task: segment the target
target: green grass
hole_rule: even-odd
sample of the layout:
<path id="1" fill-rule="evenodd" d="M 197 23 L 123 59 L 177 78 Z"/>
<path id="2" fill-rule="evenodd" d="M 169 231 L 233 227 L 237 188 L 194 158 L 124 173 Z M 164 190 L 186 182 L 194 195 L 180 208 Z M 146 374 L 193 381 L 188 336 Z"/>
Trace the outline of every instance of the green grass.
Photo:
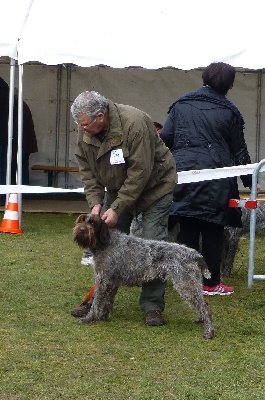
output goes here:
<path id="1" fill-rule="evenodd" d="M 23 235 L 0 233 L 1 314 L 0 337 L 0 400 L 27 400 L 80 399 L 99 400 L 103 399 L 132 400 L 192 399 L 197 400 L 252 400 L 265 398 L 265 347 L 264 343 L 265 281 L 255 281 L 252 289 L 247 289 L 248 239 L 242 239 L 233 276 L 224 282 L 235 286 L 234 296 L 209 298 L 209 303 L 213 311 L 216 336 L 213 340 L 202 340 L 203 326 L 194 324 L 192 320 L 196 315 L 178 296 L 168 283 L 166 294 L 165 327 L 146 327 L 138 303 L 141 288 L 120 288 L 110 321 L 79 325 L 70 314 L 72 307 L 82 301 L 93 282 L 92 269 L 80 265 L 82 251 L 72 242 L 72 230 L 76 215 L 23 213 L 22 221 Z M 255 265 L 255 273 L 264 274 L 264 236 L 259 235 L 257 239 Z"/>

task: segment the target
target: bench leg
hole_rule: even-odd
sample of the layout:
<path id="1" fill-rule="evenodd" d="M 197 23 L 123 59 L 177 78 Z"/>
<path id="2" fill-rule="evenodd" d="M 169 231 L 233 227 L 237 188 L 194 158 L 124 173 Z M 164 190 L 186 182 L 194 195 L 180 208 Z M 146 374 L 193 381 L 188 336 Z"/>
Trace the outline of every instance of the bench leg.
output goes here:
<path id="1" fill-rule="evenodd" d="M 53 183 L 53 171 L 48 171 L 48 187 L 52 187 Z"/>

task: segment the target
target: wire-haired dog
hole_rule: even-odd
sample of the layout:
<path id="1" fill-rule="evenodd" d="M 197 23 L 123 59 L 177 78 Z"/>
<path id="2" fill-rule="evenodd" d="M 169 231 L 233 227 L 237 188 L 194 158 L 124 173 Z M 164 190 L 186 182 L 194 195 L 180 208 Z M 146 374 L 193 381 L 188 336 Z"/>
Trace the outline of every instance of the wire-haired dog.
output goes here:
<path id="1" fill-rule="evenodd" d="M 223 252 L 222 256 L 221 265 L 221 272 L 222 276 L 227 277 L 231 275 L 236 255 L 239 249 L 240 239 L 244 235 L 249 234 L 250 230 L 250 217 L 251 209 L 246 208 L 242 208 L 242 218 L 241 216 L 242 224 L 242 228 L 226 227 L 225 226 L 224 235 Z M 256 214 L 256 224 L 255 226 L 256 232 L 265 232 L 265 205 L 264 201 L 258 201 L 257 205 Z"/>
<path id="2" fill-rule="evenodd" d="M 204 299 L 202 288 L 202 274 L 209 278 L 210 273 L 202 256 L 195 250 L 179 244 L 153 240 L 149 240 L 127 235 L 116 230 L 109 229 L 99 215 L 89 214 L 81 214 L 77 220 L 73 232 L 74 240 L 81 248 L 89 248 L 93 255 L 94 261 L 95 278 L 97 286 L 92 306 L 87 315 L 79 320 L 80 323 L 87 323 L 93 321 L 106 320 L 112 310 L 115 296 L 120 285 L 132 286 L 139 285 L 157 279 L 172 279 L 174 290 L 193 307 L 198 310 L 200 317 L 194 322 L 203 322 L 205 326 L 203 337 L 209 339 L 214 337 L 214 329 L 211 316 L 211 311 Z"/>

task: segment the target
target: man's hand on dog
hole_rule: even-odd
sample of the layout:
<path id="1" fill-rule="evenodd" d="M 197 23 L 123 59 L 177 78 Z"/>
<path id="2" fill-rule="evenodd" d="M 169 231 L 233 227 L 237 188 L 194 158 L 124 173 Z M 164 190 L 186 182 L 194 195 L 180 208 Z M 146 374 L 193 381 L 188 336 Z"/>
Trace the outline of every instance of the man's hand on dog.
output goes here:
<path id="1" fill-rule="evenodd" d="M 102 216 L 102 220 L 106 223 L 109 228 L 114 228 L 116 225 L 118 221 L 118 215 L 113 209 L 109 208 Z"/>

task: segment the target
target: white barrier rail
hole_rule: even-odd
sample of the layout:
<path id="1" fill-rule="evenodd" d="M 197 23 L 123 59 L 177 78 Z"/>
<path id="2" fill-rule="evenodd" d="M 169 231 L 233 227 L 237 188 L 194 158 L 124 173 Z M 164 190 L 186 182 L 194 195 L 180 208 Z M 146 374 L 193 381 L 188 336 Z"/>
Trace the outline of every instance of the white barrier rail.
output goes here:
<path id="1" fill-rule="evenodd" d="M 188 183 L 192 183 L 215 179 L 220 179 L 230 177 L 252 174 L 252 187 L 249 199 L 251 201 L 256 201 L 257 193 L 257 189 L 258 173 L 265 171 L 265 159 L 258 163 L 229 167 L 210 169 L 183 171 L 177 173 L 178 177 L 178 184 Z M 65 189 L 49 187 L 20 185 L 0 185 L 0 194 L 19 193 L 75 193 L 84 193 L 84 188 L 70 189 Z M 265 275 L 254 275 L 255 238 L 256 224 L 256 210 L 254 207 L 250 212 L 250 240 L 249 257 L 248 280 L 248 287 L 251 288 L 253 284 L 253 279 L 265 280 Z M 240 207 L 245 205 L 241 202 Z"/>
<path id="2" fill-rule="evenodd" d="M 254 170 L 260 164 L 256 163 L 254 164 L 250 164 L 237 166 L 220 168 L 212 169 L 192 170 L 186 171 L 182 171 L 177 173 L 178 177 L 178 184 L 189 183 L 193 183 L 197 182 L 224 178 L 237 176 L 253 174 Z M 265 171 L 265 166 L 258 171 L 260 172 Z"/>
<path id="3" fill-rule="evenodd" d="M 36 186 L 20 185 L 0 185 L 0 194 L 17 193 L 69 193 L 73 192 L 80 193 L 84 193 L 84 189 L 83 188 L 71 189 L 65 189 L 49 187 Z"/>
<path id="4" fill-rule="evenodd" d="M 244 175 L 253 174 L 254 170 L 258 165 L 257 163 L 253 164 L 250 164 L 239 166 L 228 167 L 212 169 L 193 170 L 187 171 L 182 171 L 177 173 L 178 177 L 178 184 L 191 183 L 215 179 L 220 179 L 224 178 Z M 71 192 L 75 192 L 82 193 L 84 188 L 70 189 L 65 189 L 49 187 L 38 186 L 16 185 L 0 185 L 0 194 L 12 193 L 50 193 Z M 258 171 L 260 172 L 265 171 L 265 166 Z"/>

